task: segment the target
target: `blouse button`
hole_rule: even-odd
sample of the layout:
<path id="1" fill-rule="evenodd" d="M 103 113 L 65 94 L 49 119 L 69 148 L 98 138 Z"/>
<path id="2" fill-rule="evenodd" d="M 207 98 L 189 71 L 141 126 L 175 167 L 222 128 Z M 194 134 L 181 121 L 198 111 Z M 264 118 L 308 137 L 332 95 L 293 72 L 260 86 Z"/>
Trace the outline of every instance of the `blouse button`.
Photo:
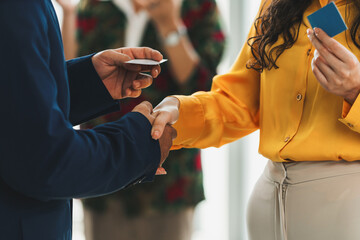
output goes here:
<path id="1" fill-rule="evenodd" d="M 287 136 L 284 140 L 284 142 L 288 142 L 290 139 L 289 135 L 288 138 Z"/>
<path id="2" fill-rule="evenodd" d="M 307 52 L 307 56 L 309 56 L 311 52 L 311 49 L 308 49 Z"/>
<path id="3" fill-rule="evenodd" d="M 300 94 L 297 94 L 296 99 L 297 101 L 301 101 L 302 99 L 302 94 L 298 93 Z"/>

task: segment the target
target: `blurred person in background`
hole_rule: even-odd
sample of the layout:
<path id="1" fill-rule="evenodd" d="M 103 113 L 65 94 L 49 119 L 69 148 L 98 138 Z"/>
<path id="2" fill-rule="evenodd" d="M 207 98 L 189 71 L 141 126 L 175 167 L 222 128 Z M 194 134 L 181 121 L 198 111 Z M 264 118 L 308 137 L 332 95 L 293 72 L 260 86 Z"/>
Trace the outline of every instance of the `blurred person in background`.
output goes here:
<path id="1" fill-rule="evenodd" d="M 156 80 L 152 86 L 145 90 L 140 98 L 123 100 L 123 107 L 120 112 L 110 114 L 93 120 L 81 125 L 81 128 L 92 128 L 99 124 L 119 119 L 139 103 L 145 100 L 149 101 L 153 104 L 158 104 L 162 99 L 170 94 L 190 94 L 196 91 L 209 90 L 212 78 L 216 73 L 216 69 L 224 50 L 225 43 L 218 10 L 215 0 L 116 0 L 110 1 L 88 0 L 81 0 L 77 8 L 68 0 L 58 0 L 64 11 L 63 30 L 63 37 L 66 58 L 71 58 L 79 55 L 92 53 L 104 48 L 126 46 L 147 46 L 159 50 L 164 53 L 164 58 L 168 58 L 169 62 L 162 65 L 162 73 Z M 191 240 L 194 209 L 197 204 L 204 199 L 200 151 L 196 149 L 183 149 L 171 152 L 167 162 L 164 166 L 168 173 L 166 177 L 161 177 L 152 184 L 146 184 L 115 193 L 109 196 L 84 200 L 85 232 L 88 240 L 128 240 L 155 239 Z"/>

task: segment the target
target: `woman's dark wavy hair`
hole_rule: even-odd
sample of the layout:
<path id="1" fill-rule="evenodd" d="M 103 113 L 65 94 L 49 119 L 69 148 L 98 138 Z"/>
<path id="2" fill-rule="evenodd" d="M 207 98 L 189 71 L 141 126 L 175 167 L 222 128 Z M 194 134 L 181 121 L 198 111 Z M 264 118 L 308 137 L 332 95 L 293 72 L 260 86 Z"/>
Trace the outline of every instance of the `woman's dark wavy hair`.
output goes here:
<path id="1" fill-rule="evenodd" d="M 301 24 L 305 24 L 303 21 L 303 14 L 312 2 L 314 0 L 273 0 L 263 14 L 266 1 L 263 5 L 258 18 L 254 22 L 256 33 L 254 37 L 250 37 L 247 41 L 247 43 L 251 48 L 252 54 L 254 58 L 248 62 L 247 67 L 261 72 L 265 69 L 271 70 L 273 68 L 277 69 L 276 61 L 285 50 L 291 48 L 298 38 Z M 351 38 L 355 45 L 360 49 L 360 36 L 359 32 L 360 20 L 360 0 L 353 0 L 354 8 L 351 12 L 354 12 L 353 21 L 351 24 L 350 31 Z M 283 42 L 279 45 L 273 46 L 278 40 L 281 35 Z M 350 12 L 347 6 L 346 15 L 346 23 Z M 347 0 L 347 5 L 349 0 Z"/>

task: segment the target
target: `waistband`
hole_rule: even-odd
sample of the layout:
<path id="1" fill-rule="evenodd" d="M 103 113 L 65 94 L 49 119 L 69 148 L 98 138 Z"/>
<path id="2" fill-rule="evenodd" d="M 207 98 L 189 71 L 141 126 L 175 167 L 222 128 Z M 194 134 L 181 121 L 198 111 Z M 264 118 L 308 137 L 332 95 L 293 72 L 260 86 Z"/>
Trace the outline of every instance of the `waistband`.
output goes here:
<path id="1" fill-rule="evenodd" d="M 360 161 L 348 162 L 343 160 L 339 161 L 327 161 L 305 162 L 296 162 L 284 163 L 274 162 L 269 160 L 266 167 L 264 171 L 265 176 L 271 180 L 278 183 L 283 184 L 281 183 L 295 184 L 310 181 L 339 176 L 360 173 Z"/>

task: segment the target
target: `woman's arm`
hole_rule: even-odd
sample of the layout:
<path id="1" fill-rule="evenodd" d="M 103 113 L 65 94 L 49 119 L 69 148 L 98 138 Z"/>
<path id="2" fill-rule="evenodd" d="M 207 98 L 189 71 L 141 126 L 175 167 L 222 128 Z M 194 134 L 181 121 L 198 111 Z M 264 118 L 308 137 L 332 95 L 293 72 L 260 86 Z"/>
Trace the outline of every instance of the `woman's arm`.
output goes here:
<path id="1" fill-rule="evenodd" d="M 170 60 L 171 68 L 177 83 L 187 89 L 192 89 L 188 93 L 200 90 L 209 90 L 211 79 L 214 76 L 224 48 L 224 36 L 220 28 L 219 17 L 215 1 L 211 0 L 201 1 L 195 1 L 194 5 L 197 9 L 185 9 L 184 16 L 181 16 L 181 6 L 183 5 L 181 0 L 162 0 L 155 3 L 155 4 L 148 1 L 134 0 L 141 8 L 145 8 L 151 17 L 163 41 L 164 48 Z M 209 82 L 204 86 L 199 86 L 198 81 Z M 200 79 L 200 75 L 205 79 Z M 186 27 L 188 27 L 189 32 L 188 33 Z M 190 12 L 193 13 L 190 17 Z M 215 37 L 220 35 L 220 38 Z"/>
<path id="2" fill-rule="evenodd" d="M 76 4 L 72 3 L 72 1 L 70 0 L 56 0 L 62 8 L 63 12 L 62 31 L 62 36 L 64 48 L 65 58 L 67 60 L 73 59 L 73 58 L 77 57 L 77 52 L 78 48 L 76 38 Z"/>
<path id="3" fill-rule="evenodd" d="M 159 34 L 164 40 L 164 49 L 165 48 L 170 61 L 173 72 L 179 84 L 183 84 L 186 82 L 193 70 L 197 65 L 199 61 L 199 57 L 187 36 L 184 24 L 181 19 L 181 1 L 177 0 L 160 0 L 155 3 L 147 0 L 134 0 L 135 8 L 138 9 L 145 9 L 148 13 L 157 28 Z M 173 42 L 165 41 L 171 34 L 175 38 Z"/>

